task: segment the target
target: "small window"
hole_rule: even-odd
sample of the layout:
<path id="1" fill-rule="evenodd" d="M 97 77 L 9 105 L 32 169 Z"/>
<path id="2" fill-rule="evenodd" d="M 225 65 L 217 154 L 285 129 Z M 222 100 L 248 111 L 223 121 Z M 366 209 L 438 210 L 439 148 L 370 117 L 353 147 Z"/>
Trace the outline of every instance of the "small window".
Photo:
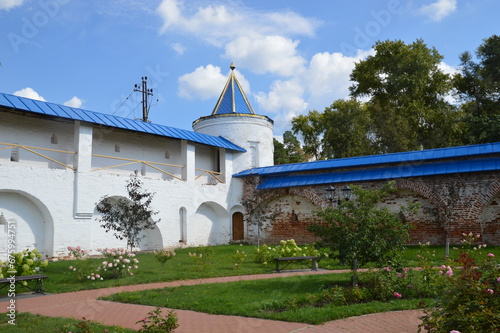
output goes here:
<path id="1" fill-rule="evenodd" d="M 56 134 L 53 134 L 51 138 L 51 144 L 58 144 L 58 138 Z"/>
<path id="2" fill-rule="evenodd" d="M 116 143 L 115 146 L 115 152 L 120 152 L 121 148 L 119 143 Z"/>
<path id="3" fill-rule="evenodd" d="M 166 150 L 165 153 L 165 159 L 170 159 L 170 154 L 169 150 Z"/>
<path id="4" fill-rule="evenodd" d="M 11 151 L 11 156 L 10 160 L 13 162 L 19 162 L 19 147 L 13 147 Z"/>

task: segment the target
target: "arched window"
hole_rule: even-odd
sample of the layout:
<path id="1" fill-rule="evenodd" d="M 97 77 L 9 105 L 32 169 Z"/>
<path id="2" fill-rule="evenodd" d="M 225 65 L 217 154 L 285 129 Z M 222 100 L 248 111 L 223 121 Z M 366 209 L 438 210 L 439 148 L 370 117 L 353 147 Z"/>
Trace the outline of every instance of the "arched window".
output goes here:
<path id="1" fill-rule="evenodd" d="M 182 207 L 179 210 L 179 242 L 186 243 L 187 241 L 187 225 L 186 208 Z"/>

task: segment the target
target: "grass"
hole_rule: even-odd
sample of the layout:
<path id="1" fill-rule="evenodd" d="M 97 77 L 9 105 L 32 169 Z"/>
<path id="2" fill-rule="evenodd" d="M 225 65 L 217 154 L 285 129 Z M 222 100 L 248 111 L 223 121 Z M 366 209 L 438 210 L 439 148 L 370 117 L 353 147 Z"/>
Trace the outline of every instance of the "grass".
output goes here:
<path id="1" fill-rule="evenodd" d="M 57 332 L 56 329 L 62 328 L 66 325 L 70 325 L 74 327 L 80 323 L 82 323 L 82 320 L 54 317 L 49 317 L 26 313 L 16 313 L 15 323 L 16 325 L 9 324 L 7 321 L 11 319 L 6 316 L 0 316 L 0 332 L 5 333 L 17 333 L 21 332 L 26 333 L 34 333 Z M 94 332 L 104 332 L 105 328 L 111 333 L 131 333 L 136 331 L 131 329 L 127 329 L 115 326 L 107 326 L 96 323 L 91 323 L 87 322 L 86 324 L 94 329 Z"/>
<path id="2" fill-rule="evenodd" d="M 387 311 L 417 309 L 422 299 L 408 300 L 397 300 L 386 302 L 374 302 L 341 306 L 327 305 L 321 307 L 307 306 L 302 307 L 290 305 L 321 291 L 324 286 L 333 284 L 348 285 L 350 281 L 350 273 L 341 274 L 335 274 L 300 276 L 263 280 L 240 281 L 221 284 L 217 283 L 193 286 L 184 286 L 173 288 L 167 288 L 135 292 L 124 292 L 102 298 L 109 301 L 149 305 L 202 312 L 213 314 L 222 314 L 314 324 L 318 324 L 337 319 Z"/>
<path id="3" fill-rule="evenodd" d="M 195 248 L 180 249 L 176 250 L 177 255 L 165 264 L 165 273 L 161 272 L 161 265 L 152 254 L 141 253 L 137 255 L 139 268 L 134 275 L 119 279 L 113 279 L 102 281 L 77 281 L 74 273 L 69 270 L 69 266 L 75 266 L 76 260 L 60 260 L 56 262 L 52 262 L 41 272 L 49 277 L 44 282 L 46 293 L 60 293 L 83 290 L 157 282 L 240 275 L 263 274 L 271 273 L 275 270 L 274 262 L 266 265 L 259 264 L 254 261 L 254 255 L 255 245 L 222 245 L 210 247 L 213 253 L 212 265 L 202 271 L 187 254 L 193 252 Z M 402 258 L 407 261 L 409 266 L 418 266 L 417 255 L 419 251 L 419 246 L 409 246 L 406 251 L 402 254 Z M 349 269 L 349 266 L 341 265 L 338 260 L 324 259 L 319 262 L 319 268 L 334 269 Z M 247 257 L 238 270 L 233 269 L 232 256 L 237 250 L 246 252 Z M 444 253 L 444 246 L 431 246 L 430 249 L 436 251 L 435 265 L 439 266 L 443 263 Z M 489 247 L 484 251 L 494 253 L 497 257 L 500 256 L 500 247 Z M 91 265 L 99 265 L 104 259 L 87 259 Z M 286 269 L 305 268 L 297 264 L 289 266 Z M 0 295 L 6 295 L 7 288 L 0 290 Z M 373 263 L 366 267 L 376 267 Z"/>

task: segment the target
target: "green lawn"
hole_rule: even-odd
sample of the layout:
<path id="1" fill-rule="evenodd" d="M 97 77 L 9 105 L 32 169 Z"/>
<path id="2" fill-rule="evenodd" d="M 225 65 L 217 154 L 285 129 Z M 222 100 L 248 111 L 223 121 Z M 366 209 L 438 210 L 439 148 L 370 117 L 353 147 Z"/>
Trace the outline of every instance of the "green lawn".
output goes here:
<path id="1" fill-rule="evenodd" d="M 388 311 L 413 309 L 417 308 L 421 299 L 409 300 L 394 300 L 387 302 L 372 302 L 368 303 L 338 306 L 329 304 L 322 307 L 304 306 L 299 306 L 302 300 L 320 292 L 324 286 L 334 284 L 349 285 L 350 274 L 328 274 L 324 275 L 311 275 L 263 280 L 241 281 L 222 284 L 210 284 L 159 289 L 136 292 L 125 292 L 102 298 L 111 301 L 158 306 L 216 314 L 232 315 L 315 324 L 320 324 L 328 321 L 353 316 Z M 292 305 L 297 302 L 297 306 Z"/>
<path id="2" fill-rule="evenodd" d="M 7 323 L 10 319 L 5 315 L 0 316 L 0 332 L 5 333 L 51 333 L 58 332 L 57 329 L 63 329 L 65 325 L 69 325 L 74 329 L 78 324 L 82 325 L 83 320 L 53 317 L 48 317 L 26 313 L 16 313 L 15 325 Z M 84 324 L 94 330 L 92 331 L 85 331 L 81 330 L 81 332 L 106 332 L 105 329 L 107 329 L 109 333 L 131 333 L 137 331 L 130 329 L 126 329 L 114 326 L 107 326 L 96 323 L 87 323 Z M 71 332 L 76 330 L 67 330 L 63 332 Z"/>
<path id="3" fill-rule="evenodd" d="M 294 302 L 300 303 L 301 299 L 309 297 L 326 285 L 338 284 L 345 285 L 349 283 L 349 274 L 327 274 L 263 280 L 204 285 L 120 294 L 111 296 L 111 300 L 169 307 L 180 309 L 188 309 L 210 313 L 221 313 L 315 324 L 346 317 L 378 312 L 418 308 L 419 300 L 392 300 L 388 302 L 374 302 L 341 306 L 327 305 L 323 307 L 303 306 L 293 306 Z M 52 263 L 40 273 L 48 275 L 45 285 L 47 293 L 59 293 L 89 289 L 167 281 L 225 276 L 273 273 L 275 267 L 273 263 L 264 265 L 254 262 L 254 245 L 226 245 L 210 247 L 213 252 L 211 265 L 199 267 L 187 253 L 194 252 L 194 248 L 177 250 L 175 258 L 167 262 L 163 274 L 160 265 L 151 253 L 138 254 L 139 268 L 132 276 L 104 281 L 76 281 L 74 273 L 69 270 L 69 266 L 74 266 L 77 262 L 73 260 L 60 260 Z M 0 332 L 55 332 L 56 328 L 71 324 L 76 325 L 79 321 L 62 318 L 51 318 L 22 313 L 17 313 L 16 326 L 8 325 L 6 316 L 0 319 Z M 402 256 L 409 266 L 418 266 L 419 246 L 410 246 Z M 233 262 L 231 257 L 237 250 L 246 252 L 248 256 L 238 270 L 233 269 Z M 319 262 L 320 268 L 335 269 L 348 269 L 336 260 L 325 259 Z M 435 254 L 434 265 L 441 266 L 444 258 L 444 246 L 429 247 Z M 481 251 L 500 256 L 500 247 L 489 247 Z M 103 259 L 88 259 L 88 263 L 98 265 Z M 112 332 L 122 332 L 119 328 L 105 328 Z M 283 304 L 289 308 L 284 311 L 276 311 Z M 97 331 L 103 331 L 105 327 L 99 327 Z"/>
<path id="4" fill-rule="evenodd" d="M 102 281 L 76 281 L 75 274 L 69 270 L 69 266 L 74 266 L 76 262 L 72 260 L 60 260 L 56 262 L 52 262 L 41 272 L 49 277 L 45 281 L 45 288 L 47 293 L 61 293 L 81 290 L 157 282 L 226 276 L 273 273 L 275 266 L 273 262 L 266 265 L 259 264 L 254 261 L 254 245 L 223 245 L 210 247 L 213 252 L 212 264 L 204 269 L 200 269 L 189 256 L 188 252 L 194 252 L 194 248 L 176 250 L 177 255 L 166 263 L 164 273 L 161 272 L 161 266 L 152 254 L 141 253 L 137 255 L 139 268 L 133 275 L 118 279 L 113 279 Z M 410 246 L 402 256 L 407 261 L 409 266 L 418 266 L 417 255 L 419 251 L 419 246 Z M 349 267 L 341 265 L 338 260 L 324 259 L 319 262 L 320 268 L 333 269 L 348 269 Z M 237 251 L 245 251 L 248 256 L 238 270 L 233 269 L 233 262 L 231 257 Z M 435 265 L 439 266 L 443 263 L 444 253 L 444 246 L 429 247 L 436 252 Z M 500 247 L 487 247 L 484 252 L 491 252 L 500 257 Z M 98 266 L 104 259 L 88 259 L 91 264 Z M 0 295 L 6 295 L 7 289 L 0 290 Z M 287 268 L 305 268 L 301 266 L 288 266 Z M 372 263 L 367 267 L 375 267 Z"/>

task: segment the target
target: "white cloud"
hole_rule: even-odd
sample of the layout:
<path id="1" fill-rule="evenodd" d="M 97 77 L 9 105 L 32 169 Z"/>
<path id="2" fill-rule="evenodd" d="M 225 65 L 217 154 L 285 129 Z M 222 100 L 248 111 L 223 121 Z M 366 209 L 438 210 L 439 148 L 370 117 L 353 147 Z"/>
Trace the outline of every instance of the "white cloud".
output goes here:
<path id="1" fill-rule="evenodd" d="M 228 76 L 221 73 L 221 68 L 210 64 L 205 67 L 202 66 L 197 68 L 194 72 L 188 73 L 182 76 L 178 79 L 179 85 L 178 95 L 188 99 L 198 98 L 207 99 L 220 96 L 221 92 L 227 81 Z M 238 80 L 246 94 L 250 94 L 250 86 L 248 82 L 242 74 L 235 70 Z"/>
<path id="2" fill-rule="evenodd" d="M 184 1 L 176 0 L 163 0 L 157 8 L 157 13 L 163 20 L 163 25 L 159 33 L 164 33 L 168 30 L 176 30 L 189 33 L 214 45 L 221 47 L 233 39 L 244 36 L 251 37 L 256 37 L 268 35 L 305 35 L 312 36 L 319 22 L 307 19 L 293 12 L 262 12 L 246 7 L 234 4 L 218 5 L 209 5 L 202 7 L 186 9 Z M 189 11 L 191 15 L 185 13 Z"/>
<path id="3" fill-rule="evenodd" d="M 300 41 L 293 41 L 286 37 L 274 35 L 275 36 L 267 36 L 260 38 L 240 37 L 226 45 L 226 52 L 224 56 L 249 69 L 258 74 L 271 73 L 284 76 L 288 76 L 295 75 L 304 68 L 305 59 L 297 54 L 297 47 Z"/>
<path id="4" fill-rule="evenodd" d="M 303 113 L 307 110 L 308 105 L 303 98 L 304 92 L 303 84 L 297 79 L 293 79 L 285 81 L 278 80 L 272 83 L 269 93 L 260 92 L 254 96 L 254 97 L 258 104 L 260 109 L 276 115 L 274 118 L 275 126 L 282 129 L 288 127 L 292 118 Z"/>
<path id="5" fill-rule="evenodd" d="M 42 101 L 46 101 L 43 97 L 39 95 L 36 91 L 29 87 L 22 89 L 17 91 L 12 94 L 18 96 Z"/>
<path id="6" fill-rule="evenodd" d="M 186 48 L 180 43 L 173 43 L 170 46 L 177 54 L 182 55 L 183 55 L 186 50 Z"/>
<path id="7" fill-rule="evenodd" d="M 347 98 L 349 94 L 348 88 L 352 83 L 350 80 L 350 75 L 356 63 L 370 55 L 374 54 L 373 50 L 366 51 L 358 50 L 357 54 L 352 57 L 346 56 L 341 53 L 331 53 L 325 52 L 316 54 L 312 57 L 307 71 L 304 76 L 304 83 L 310 96 L 310 100 L 315 108 L 329 106 L 335 99 Z"/>
<path id="8" fill-rule="evenodd" d="M 9 10 L 15 7 L 19 6 L 23 4 L 24 0 L 0 0 L 0 10 Z"/>
<path id="9" fill-rule="evenodd" d="M 458 69 L 452 66 L 447 64 L 444 62 L 440 62 L 440 63 L 438 66 L 439 69 L 443 72 L 450 75 L 456 74 L 460 71 Z"/>
<path id="10" fill-rule="evenodd" d="M 77 108 L 81 108 L 83 104 L 84 101 L 81 99 L 75 96 L 69 100 L 65 102 L 64 103 L 65 106 Z"/>
<path id="11" fill-rule="evenodd" d="M 457 0 L 437 0 L 437 1 L 428 5 L 422 6 L 418 11 L 419 14 L 426 16 L 432 21 L 440 21 L 447 16 L 456 11 L 457 7 Z"/>

